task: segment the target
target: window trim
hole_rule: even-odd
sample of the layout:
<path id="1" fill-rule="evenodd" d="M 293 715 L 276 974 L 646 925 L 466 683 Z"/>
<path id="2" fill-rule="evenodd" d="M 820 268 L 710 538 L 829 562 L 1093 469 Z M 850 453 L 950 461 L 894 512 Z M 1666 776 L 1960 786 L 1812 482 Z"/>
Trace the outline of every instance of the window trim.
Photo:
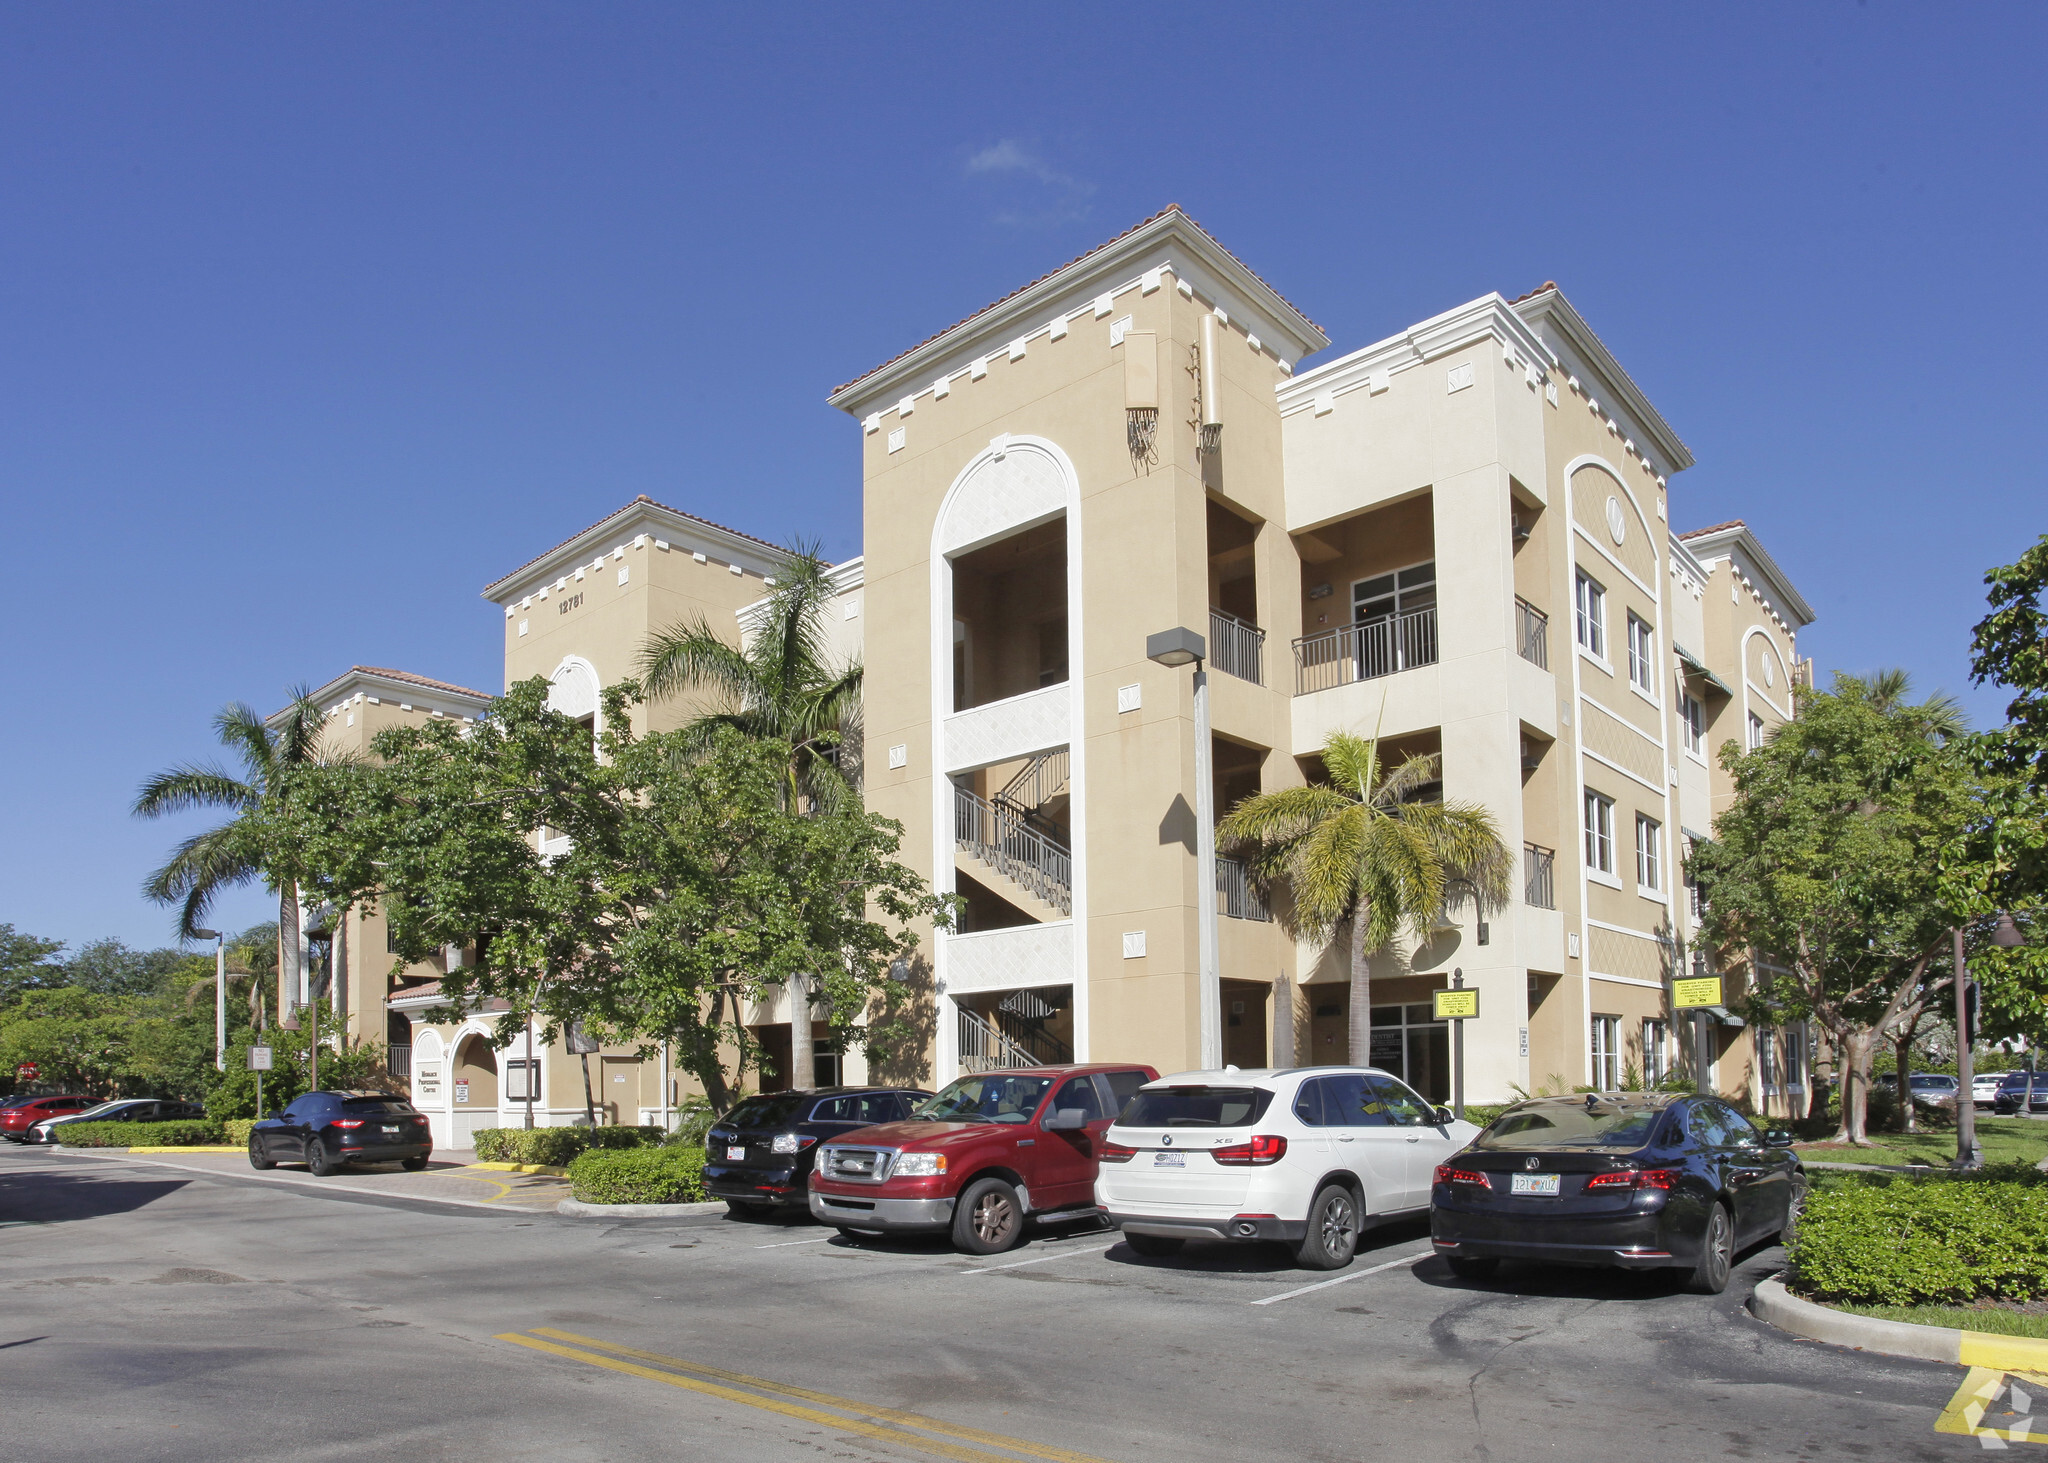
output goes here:
<path id="1" fill-rule="evenodd" d="M 1615 871 L 1614 811 L 1616 804 L 1613 798 L 1588 786 L 1582 795 L 1582 863 L 1588 878 L 1620 889 L 1620 880 Z M 1594 815 L 1596 806 L 1602 815 L 1600 821 L 1604 826 L 1596 828 Z M 1604 864 L 1597 855 L 1604 853 Z"/>
<path id="2" fill-rule="evenodd" d="M 1653 706 L 1662 706 L 1656 691 L 1657 679 L 1657 654 L 1655 625 L 1631 609 L 1626 611 L 1628 642 L 1628 684 L 1633 691 Z M 1638 658 L 1636 640 L 1639 627 L 1645 654 L 1640 657 L 1643 679 L 1638 681 L 1636 674 Z"/>
<path id="3" fill-rule="evenodd" d="M 1706 711 L 1704 700 L 1681 688 L 1677 693 L 1681 751 L 1702 766 L 1707 765 L 1705 753 L 1707 732 Z M 1694 722 L 1685 714 L 1688 706 L 1698 708 L 1697 735 L 1694 736 Z"/>
<path id="4" fill-rule="evenodd" d="M 1348 606 L 1350 617 L 1344 624 L 1352 626 L 1363 623 L 1357 619 L 1357 592 L 1360 585 L 1374 579 L 1393 577 L 1395 581 L 1396 608 L 1391 618 L 1397 619 L 1406 614 L 1418 612 L 1400 608 L 1400 591 L 1399 576 L 1407 571 L 1427 565 L 1433 568 L 1431 583 L 1432 609 L 1440 604 L 1440 580 L 1433 570 L 1438 561 L 1433 555 L 1425 559 L 1360 576 L 1350 581 Z"/>
<path id="5" fill-rule="evenodd" d="M 1661 881 L 1666 861 L 1663 852 L 1663 825 L 1661 821 L 1638 810 L 1635 814 L 1636 844 L 1636 882 L 1638 895 L 1663 903 L 1664 889 Z M 1646 849 L 1644 841 L 1644 831 L 1646 824 L 1650 832 L 1650 842 Z M 1643 875 L 1647 868 L 1654 878 L 1649 882 L 1645 882 Z"/>
<path id="6" fill-rule="evenodd" d="M 1747 739 L 1746 752 L 1756 751 L 1763 746 L 1768 730 L 1762 718 L 1753 711 L 1747 711 L 1745 727 Z"/>
<path id="7" fill-rule="evenodd" d="M 1573 592 L 1575 649 L 1611 675 L 1614 669 L 1606 657 L 1605 603 L 1607 593 L 1604 584 L 1593 576 L 1582 566 L 1575 564 Z M 1589 608 L 1587 592 L 1589 588 L 1597 604 Z M 1588 626 L 1594 643 L 1588 643 Z"/>
<path id="8" fill-rule="evenodd" d="M 1591 1013 L 1589 1018 L 1588 1049 L 1594 1087 L 1600 1092 L 1619 1091 L 1622 1065 L 1621 1036 L 1621 1016 L 1617 1014 Z M 1613 1078 L 1612 1083 L 1602 1083 L 1603 1075 Z M 1603 1061 L 1607 1067 L 1603 1073 Z"/>

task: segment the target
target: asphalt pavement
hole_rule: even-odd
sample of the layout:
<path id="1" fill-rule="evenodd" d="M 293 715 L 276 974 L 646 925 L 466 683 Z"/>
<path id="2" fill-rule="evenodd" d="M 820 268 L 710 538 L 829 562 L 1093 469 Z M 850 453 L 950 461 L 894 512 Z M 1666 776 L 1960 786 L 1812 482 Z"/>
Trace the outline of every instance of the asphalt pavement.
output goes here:
<path id="1" fill-rule="evenodd" d="M 287 1170 L 268 1176 L 164 1156 L 103 1158 L 0 1148 L 0 1384 L 7 1398 L 0 1456 L 17 1460 L 403 1459 L 408 1460 L 906 1460 L 1243 1463 L 1248 1460 L 1954 1459 L 1981 1455 L 1983 1440 L 1934 1432 L 1962 1369 L 1853 1353 L 1785 1337 L 1747 1315 L 1748 1290 L 1779 1266 L 1775 1248 L 1748 1255 L 1725 1296 L 1692 1297 L 1659 1277 L 1518 1266 L 1481 1285 L 1451 1278 L 1417 1223 L 1374 1233 L 1354 1266 L 1333 1275 L 1298 1271 L 1284 1252 L 1193 1246 L 1171 1261 L 1139 1258 L 1103 1230 L 1068 1226 L 997 1258 L 961 1257 L 937 1241 L 851 1242 L 807 1222 L 570 1220 L 539 1209 L 405 1197 L 343 1172 L 329 1187 Z"/>

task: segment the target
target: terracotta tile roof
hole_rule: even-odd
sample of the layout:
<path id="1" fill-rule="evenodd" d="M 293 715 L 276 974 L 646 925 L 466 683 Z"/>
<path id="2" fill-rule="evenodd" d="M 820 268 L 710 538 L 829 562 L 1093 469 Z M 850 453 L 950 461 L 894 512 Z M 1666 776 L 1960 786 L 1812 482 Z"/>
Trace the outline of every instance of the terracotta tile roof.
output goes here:
<path id="1" fill-rule="evenodd" d="M 778 555 L 786 555 L 788 551 L 780 546 L 758 537 L 654 500 L 646 494 L 638 494 L 630 503 L 569 536 L 552 547 L 492 581 L 491 587 L 516 578 L 528 569 L 558 552 L 576 539 L 629 511 L 637 505 L 645 504 L 755 543 Z"/>
<path id="2" fill-rule="evenodd" d="M 1732 529 L 1746 528 L 1746 521 L 1738 519 L 1684 532 L 1677 536 L 1682 541 L 1702 537 Z"/>
<path id="3" fill-rule="evenodd" d="M 351 668 L 351 672 L 374 675 L 437 690 L 442 690 L 485 699 L 492 699 L 491 693 L 425 677 L 391 668 L 358 665 Z"/>
<path id="4" fill-rule="evenodd" d="M 938 339 L 987 314 L 1063 271 L 1071 268 L 1100 253 L 1150 225 L 1173 214 L 1179 214 L 1268 289 L 1273 287 L 1176 204 L 1171 204 L 1113 237 L 941 330 L 863 373 L 835 387 L 829 395 L 834 396 L 883 371 Z M 1274 290 L 1274 294 L 1308 321 L 1305 312 Z"/>
<path id="5" fill-rule="evenodd" d="M 1542 285 L 1515 298 L 1510 304 L 1519 304 L 1545 292 L 1556 291 L 1561 287 L 1554 281 L 1545 281 Z"/>

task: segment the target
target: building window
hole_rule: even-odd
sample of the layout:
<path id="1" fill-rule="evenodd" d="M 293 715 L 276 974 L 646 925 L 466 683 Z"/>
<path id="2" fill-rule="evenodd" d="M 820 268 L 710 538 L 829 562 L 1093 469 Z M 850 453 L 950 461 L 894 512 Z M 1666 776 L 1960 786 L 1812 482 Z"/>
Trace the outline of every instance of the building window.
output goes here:
<path id="1" fill-rule="evenodd" d="M 1451 1087 L 1449 1024 L 1435 1019 L 1431 1002 L 1371 1007 L 1370 1064 L 1405 1081 L 1432 1102 L 1448 1101 Z"/>
<path id="2" fill-rule="evenodd" d="M 1687 751 L 1697 755 L 1704 755 L 1705 716 L 1702 702 L 1688 693 L 1680 692 L 1680 711 L 1683 745 Z"/>
<path id="3" fill-rule="evenodd" d="M 1754 713 L 1749 713 L 1747 719 L 1748 750 L 1754 751 L 1763 745 L 1765 738 L 1765 728 L 1761 717 Z"/>
<path id="4" fill-rule="evenodd" d="M 1653 1090 L 1660 1086 L 1670 1074 L 1669 1036 L 1667 1023 L 1663 1019 L 1651 1018 L 1642 1022 L 1643 1080 L 1645 1088 Z"/>
<path id="5" fill-rule="evenodd" d="M 1650 625 L 1632 612 L 1627 617 L 1629 677 L 1633 685 L 1647 694 L 1653 694 L 1654 683 L 1653 679 L 1655 658 Z"/>
<path id="6" fill-rule="evenodd" d="M 1784 1086 L 1787 1091 L 1803 1092 L 1805 1088 L 1806 1046 L 1806 1030 L 1803 1025 L 1784 1029 L 1784 1057 L 1783 1070 Z"/>
<path id="7" fill-rule="evenodd" d="M 1636 845 L 1636 871 L 1639 888 L 1651 891 L 1661 891 L 1661 826 L 1659 822 L 1639 813 L 1635 819 Z"/>
<path id="8" fill-rule="evenodd" d="M 1589 869 L 1602 874 L 1612 875 L 1614 871 L 1613 799 L 1589 790 L 1584 795 L 1585 858 Z"/>
<path id="9" fill-rule="evenodd" d="M 1575 625 L 1577 644 L 1602 661 L 1606 658 L 1604 628 L 1604 588 L 1581 569 L 1576 576 L 1575 599 Z"/>
<path id="10" fill-rule="evenodd" d="M 1591 1018 L 1592 1084 L 1598 1091 L 1609 1092 L 1620 1090 L 1620 1017 L 1611 1015 L 1596 1015 Z"/>

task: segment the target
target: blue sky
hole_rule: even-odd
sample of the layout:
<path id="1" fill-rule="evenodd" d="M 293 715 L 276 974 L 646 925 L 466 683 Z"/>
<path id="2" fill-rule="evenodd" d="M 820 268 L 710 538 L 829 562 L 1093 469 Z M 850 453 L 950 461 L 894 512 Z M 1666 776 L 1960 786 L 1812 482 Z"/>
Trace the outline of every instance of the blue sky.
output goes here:
<path id="1" fill-rule="evenodd" d="M 11 572 L 0 921 L 59 938 L 162 943 L 170 920 L 135 891 L 185 824 L 137 824 L 125 808 L 149 771 L 211 752 L 207 718 L 230 698 L 274 708 L 289 685 L 379 663 L 495 690 L 501 627 L 480 586 L 640 492 L 772 539 L 815 535 L 834 558 L 859 551 L 857 426 L 824 405 L 828 389 L 1175 200 L 1322 324 L 1344 351 L 1483 293 L 1558 280 L 1699 458 L 1671 487 L 1679 527 L 1745 517 L 1821 612 L 1804 643 L 1825 670 L 1899 664 L 1990 718 L 1998 698 L 1966 687 L 1968 628 L 1982 611 L 1981 575 L 2048 529 L 2041 463 L 2044 16 L 2040 7 L 1233 7 L 449 5 L 246 6 L 11 6 L 0 11 L 0 537 Z M 221 910 L 231 928 L 265 915 L 256 890 Z"/>

